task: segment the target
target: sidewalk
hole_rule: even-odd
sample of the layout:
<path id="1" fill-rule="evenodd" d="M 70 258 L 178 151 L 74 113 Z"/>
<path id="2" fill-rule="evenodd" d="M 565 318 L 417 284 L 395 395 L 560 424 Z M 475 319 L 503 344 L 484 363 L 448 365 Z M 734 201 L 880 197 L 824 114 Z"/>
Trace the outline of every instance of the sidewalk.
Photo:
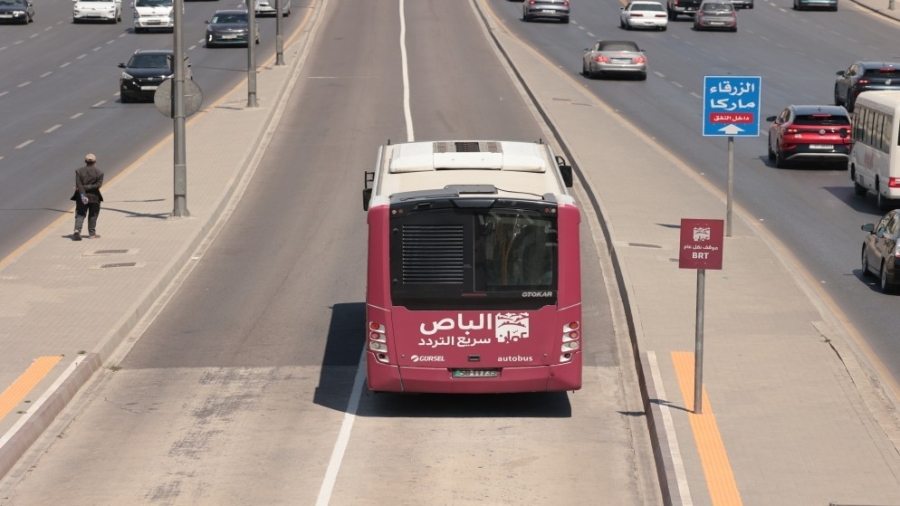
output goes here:
<path id="1" fill-rule="evenodd" d="M 726 239 L 724 271 L 707 272 L 705 392 L 703 415 L 692 415 L 691 381 L 694 326 L 695 272 L 676 269 L 679 218 L 722 217 L 725 203 L 720 195 L 646 139 L 625 128 L 620 117 L 585 93 L 570 77 L 541 63 L 545 61 L 495 26 L 494 32 L 550 118 L 598 199 L 633 320 L 661 480 L 671 504 L 735 504 L 734 498 L 753 505 L 900 504 L 900 437 L 894 413 L 887 411 L 863 364 L 856 364 L 852 341 L 815 290 L 790 273 L 788 256 L 736 208 L 733 237 Z M 188 218 L 171 219 L 172 180 L 171 149 L 159 148 L 111 182 L 100 222 L 101 241 L 69 242 L 73 218 L 69 215 L 0 270 L 4 282 L 0 295 L 0 385 L 11 385 L 34 363 L 22 381 L 25 396 L 10 404 L 0 404 L 10 412 L 0 420 L 0 477 L 6 473 L 74 394 L 128 336 L 224 214 L 231 195 L 241 192 L 274 128 L 280 106 L 304 62 L 315 19 L 311 18 L 297 44 L 286 48 L 287 67 L 264 67 L 258 77 L 259 109 L 246 109 L 246 89 L 241 86 L 188 121 Z M 603 146 L 630 146 L 642 138 L 648 149 L 598 152 L 597 131 L 609 139 Z M 875 10 L 879 2 L 863 0 Z M 109 314 L 124 315 L 110 322 Z"/>

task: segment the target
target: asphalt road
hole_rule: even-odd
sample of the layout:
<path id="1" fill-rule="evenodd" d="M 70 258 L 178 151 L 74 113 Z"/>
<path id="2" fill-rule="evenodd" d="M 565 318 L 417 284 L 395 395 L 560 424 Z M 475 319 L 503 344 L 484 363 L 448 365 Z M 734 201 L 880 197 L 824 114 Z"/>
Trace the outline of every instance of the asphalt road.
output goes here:
<path id="1" fill-rule="evenodd" d="M 72 24 L 71 2 L 37 3 L 34 23 L 27 25 L 0 25 L 0 114 L 4 119 L 0 124 L 0 231 L 0 257 L 4 257 L 73 207 L 70 190 L 74 185 L 74 170 L 81 165 L 85 154 L 92 152 L 98 156 L 98 164 L 109 181 L 147 150 L 173 131 L 173 123 L 158 112 L 152 103 L 121 104 L 118 96 L 119 62 L 126 62 L 136 49 L 172 49 L 173 34 L 164 32 L 134 34 L 132 24 L 132 9 L 127 1 L 123 3 L 123 22 L 116 24 L 97 23 Z M 204 93 L 204 105 L 209 105 L 247 76 L 247 50 L 240 48 L 206 49 L 202 44 L 206 23 L 216 9 L 237 7 L 242 4 L 233 0 L 187 2 L 185 8 L 184 47 L 193 64 L 194 80 Z M 274 54 L 275 19 L 260 19 L 261 44 L 256 48 L 259 65 Z M 288 35 L 296 27 L 308 2 L 294 2 L 292 15 L 283 19 L 283 32 Z"/>
<path id="2" fill-rule="evenodd" d="M 670 22 L 667 32 L 627 30 L 619 29 L 617 0 L 575 3 L 571 23 L 521 22 L 521 3 L 504 0 L 491 0 L 490 4 L 512 31 L 541 51 L 553 63 L 568 70 L 603 101 L 610 105 L 725 192 L 727 180 L 727 138 L 702 136 L 702 86 L 704 75 L 745 75 L 762 77 L 762 116 L 776 115 L 788 104 L 832 104 L 835 73 L 862 59 L 900 61 L 896 45 L 899 24 L 871 13 L 850 2 L 841 2 L 840 12 L 793 11 L 789 0 L 757 2 L 755 8 L 738 12 L 739 32 L 694 32 L 689 17 Z M 859 227 L 881 218 L 872 196 L 856 197 L 846 169 L 799 164 L 787 169 L 777 169 L 767 158 L 768 123 L 761 121 L 760 136 L 734 139 L 734 188 L 736 205 L 743 206 L 785 244 L 860 334 L 891 375 L 895 384 L 900 382 L 900 317 L 896 312 L 897 296 L 881 294 L 873 278 L 861 277 L 860 254 L 864 234 Z M 598 39 L 633 39 L 649 54 L 650 74 L 646 82 L 630 80 L 590 80 L 580 75 L 582 51 Z"/>
<path id="3" fill-rule="evenodd" d="M 114 372 L 106 371 L 73 411 L 77 413 L 11 497 L 9 504 L 348 504 L 591 504 L 600 496 L 615 504 L 657 504 L 658 496 L 646 432 L 625 330 L 616 331 L 603 277 L 610 269 L 592 237 L 588 214 L 582 224 L 584 286 L 585 368 L 583 392 L 494 396 L 364 395 L 355 409 L 348 408 L 363 346 L 366 224 L 360 201 L 361 173 L 372 167 L 377 147 L 389 141 L 459 138 L 539 139 L 546 136 L 493 50 L 468 2 L 405 1 L 411 124 L 405 121 L 398 2 L 332 1 L 318 40 L 262 163 L 233 216 L 180 289 Z"/>

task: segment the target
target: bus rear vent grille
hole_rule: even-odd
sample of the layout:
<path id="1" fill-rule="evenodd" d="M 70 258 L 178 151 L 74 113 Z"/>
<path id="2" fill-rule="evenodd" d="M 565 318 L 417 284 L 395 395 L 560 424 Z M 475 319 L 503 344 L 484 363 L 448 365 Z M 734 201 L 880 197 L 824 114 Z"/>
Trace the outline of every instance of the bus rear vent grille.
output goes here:
<path id="1" fill-rule="evenodd" d="M 501 153 L 500 143 L 495 141 L 478 142 L 476 141 L 442 141 L 433 143 L 435 153 L 449 153 L 454 152 L 458 153 L 471 152 L 478 152 Z"/>
<path id="2" fill-rule="evenodd" d="M 464 234 L 462 225 L 431 225 L 427 226 L 405 225 L 402 231 L 402 276 L 403 284 L 462 284 L 464 273 Z"/>

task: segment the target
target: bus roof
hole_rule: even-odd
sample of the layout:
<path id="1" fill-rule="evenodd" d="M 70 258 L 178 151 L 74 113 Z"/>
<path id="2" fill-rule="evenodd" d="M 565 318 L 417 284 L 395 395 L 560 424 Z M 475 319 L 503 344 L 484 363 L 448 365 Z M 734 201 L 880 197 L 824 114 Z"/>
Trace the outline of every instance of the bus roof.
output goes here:
<path id="1" fill-rule="evenodd" d="M 506 141 L 461 141 L 451 140 L 403 143 L 382 146 L 375 175 L 373 195 L 373 203 L 388 203 L 392 195 L 411 192 L 424 192 L 458 186 L 487 188 L 492 186 L 497 189 L 497 196 L 521 199 L 544 200 L 545 194 L 553 194 L 559 202 L 574 202 L 569 196 L 558 169 L 555 155 L 548 145 L 539 143 Z M 460 197 L 484 197 L 484 191 L 460 192 Z"/>
<path id="2" fill-rule="evenodd" d="M 900 91 L 894 90 L 875 90 L 871 91 L 865 91 L 859 94 L 855 103 L 860 105 L 879 106 L 878 109 L 887 112 L 894 112 L 900 109 Z"/>

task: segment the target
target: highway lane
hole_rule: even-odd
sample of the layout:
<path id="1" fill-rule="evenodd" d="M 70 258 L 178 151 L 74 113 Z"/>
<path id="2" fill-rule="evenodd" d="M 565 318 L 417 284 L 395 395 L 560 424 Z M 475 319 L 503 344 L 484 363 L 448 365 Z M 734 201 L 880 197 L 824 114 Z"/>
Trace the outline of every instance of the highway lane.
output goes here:
<path id="1" fill-rule="evenodd" d="M 755 9 L 738 11 L 738 33 L 694 32 L 687 17 L 671 22 L 666 32 L 626 31 L 618 28 L 618 2 L 577 3 L 569 26 L 547 22 L 525 23 L 520 20 L 520 3 L 494 0 L 489 3 L 511 31 L 538 48 L 551 62 L 570 71 L 572 76 L 723 191 L 726 186 L 727 140 L 701 136 L 702 82 L 704 75 L 761 75 L 763 116 L 775 115 L 788 104 L 832 104 L 835 73 L 859 59 L 900 60 L 895 44 L 899 26 L 845 1 L 839 12 L 791 11 L 789 1 L 758 2 Z M 895 339 L 900 318 L 895 312 L 896 297 L 880 294 L 871 279 L 861 279 L 859 256 L 863 235 L 858 227 L 881 216 L 872 198 L 855 198 L 847 171 L 829 167 L 800 167 L 777 169 L 766 158 L 767 124 L 762 120 L 759 138 L 738 138 L 735 142 L 735 199 L 793 253 L 819 287 L 829 295 L 881 361 L 896 385 L 900 377 L 900 343 Z M 651 72 L 647 81 L 589 80 L 580 75 L 582 50 L 600 38 L 634 40 L 647 50 Z"/>
<path id="2" fill-rule="evenodd" d="M 534 140 L 545 135 L 494 54 L 468 2 L 405 1 L 412 127 L 405 122 L 398 2 L 332 1 L 318 40 L 269 149 L 235 213 L 163 311 L 114 372 L 104 372 L 66 428 L 14 492 L 9 504 L 94 504 L 112 502 L 186 504 L 436 504 L 444 503 L 587 504 L 602 496 L 617 504 L 655 504 L 649 449 L 636 431 L 645 430 L 626 336 L 615 335 L 601 269 L 587 219 L 583 223 L 585 350 L 585 389 L 577 393 L 472 397 L 363 395 L 358 406 L 348 406 L 363 347 L 366 223 L 360 200 L 362 171 L 371 169 L 377 147 L 388 140 L 470 137 Z M 341 431 L 347 410 L 356 414 L 352 432 Z M 325 479 L 333 469 L 334 483 Z"/>
<path id="3" fill-rule="evenodd" d="M 108 182 L 140 155 L 172 132 L 172 123 L 157 112 L 153 104 L 121 104 L 118 99 L 119 62 L 126 62 L 136 49 L 172 48 L 174 35 L 163 32 L 133 34 L 132 9 L 126 1 L 122 24 L 71 24 L 71 4 L 39 5 L 34 24 L 26 26 L 2 26 L 0 37 L 0 115 L 14 120 L 0 123 L 0 229 L 5 230 L 0 242 L 0 255 L 5 256 L 72 207 L 69 191 L 74 183 L 73 172 L 87 152 L 96 152 Z M 246 78 L 247 56 L 244 48 L 205 49 L 203 42 L 205 23 L 216 9 L 239 7 L 240 2 L 223 0 L 214 2 L 186 2 L 184 46 L 193 64 L 194 80 L 204 92 L 204 108 L 214 103 L 222 94 Z M 260 23 L 261 43 L 257 48 L 257 62 L 261 64 L 274 55 L 275 19 L 261 18 Z M 283 19 L 284 34 L 290 35 L 302 17 L 308 2 L 294 2 L 292 15 Z"/>

